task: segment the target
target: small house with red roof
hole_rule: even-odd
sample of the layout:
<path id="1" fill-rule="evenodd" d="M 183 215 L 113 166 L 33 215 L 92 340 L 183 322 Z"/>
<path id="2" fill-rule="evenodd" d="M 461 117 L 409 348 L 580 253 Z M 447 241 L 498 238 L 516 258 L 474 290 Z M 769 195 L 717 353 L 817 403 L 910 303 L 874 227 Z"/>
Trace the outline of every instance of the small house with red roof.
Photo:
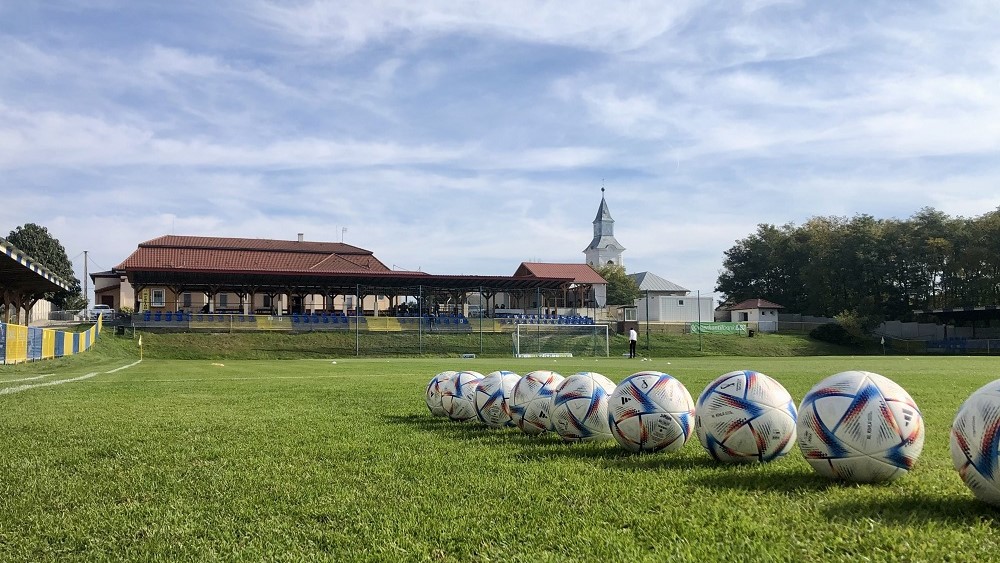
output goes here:
<path id="1" fill-rule="evenodd" d="M 758 323 L 758 329 L 762 332 L 776 332 L 779 310 L 784 309 L 783 306 L 764 299 L 756 298 L 758 299 L 749 299 L 729 307 L 730 319 L 733 322 L 745 322 Z"/>

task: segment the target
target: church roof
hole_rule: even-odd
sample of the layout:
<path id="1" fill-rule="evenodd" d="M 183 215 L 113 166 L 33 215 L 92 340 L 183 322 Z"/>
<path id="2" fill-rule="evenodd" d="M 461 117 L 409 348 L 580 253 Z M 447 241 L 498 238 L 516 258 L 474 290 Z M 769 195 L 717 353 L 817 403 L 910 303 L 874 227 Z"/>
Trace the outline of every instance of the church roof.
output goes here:
<path id="1" fill-rule="evenodd" d="M 609 221 L 613 221 L 608 207 L 605 199 L 602 194 L 602 199 L 594 222 Z"/>
<path id="2" fill-rule="evenodd" d="M 636 282 L 641 291 L 679 292 L 688 292 L 691 291 L 659 276 L 647 271 L 633 274 L 629 274 Z"/>
<path id="3" fill-rule="evenodd" d="M 606 280 L 588 264 L 562 263 L 542 263 L 522 262 L 513 277 L 563 278 L 571 279 L 573 283 L 584 284 L 607 284 Z"/>

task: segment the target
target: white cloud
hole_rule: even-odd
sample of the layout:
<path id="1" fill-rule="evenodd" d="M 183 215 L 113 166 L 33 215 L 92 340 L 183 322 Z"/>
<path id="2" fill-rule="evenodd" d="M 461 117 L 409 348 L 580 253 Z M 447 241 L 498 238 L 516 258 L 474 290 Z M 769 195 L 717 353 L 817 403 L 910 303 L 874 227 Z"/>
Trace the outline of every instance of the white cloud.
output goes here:
<path id="1" fill-rule="evenodd" d="M 166 233 L 291 238 L 300 231 L 313 240 L 344 240 L 371 249 L 388 264 L 440 273 L 511 273 L 521 260 L 578 261 L 589 239 L 602 177 L 630 269 L 651 271 L 693 289 L 710 290 L 721 264 L 722 252 L 761 223 L 801 223 L 815 215 L 908 216 L 926 205 L 959 215 L 978 215 L 997 207 L 1000 170 L 993 161 L 1000 144 L 1000 42 L 995 33 L 1000 16 L 992 2 L 869 4 L 854 10 L 802 2 L 745 1 L 733 4 L 628 2 L 547 3 L 527 2 L 263 2 L 227 7 L 224 19 L 212 5 L 184 6 L 109 2 L 101 4 L 101 28 L 46 5 L 4 13 L 19 20 L 0 33 L 0 224 L 11 228 L 29 221 L 51 226 L 73 255 L 87 248 L 100 265 L 116 265 L 140 242 Z M 114 218 L 106 229 L 93 229 L 94 216 Z M 141 35 L 125 23 L 147 20 Z"/>
<path id="2" fill-rule="evenodd" d="M 331 3 L 320 1 L 305 2 L 293 5 L 271 2 L 259 2 L 252 13 L 262 24 L 282 33 L 288 41 L 322 45 L 338 52 L 351 51 L 371 42 L 380 42 L 395 34 L 407 37 L 440 36 L 452 33 L 491 35 L 525 41 L 557 44 L 613 52 L 635 49 L 656 38 L 685 20 L 695 3 L 687 2 L 664 3 L 647 0 L 624 2 L 596 1 L 575 5 L 569 10 L 565 4 L 554 2 L 539 3 L 522 0 L 507 2 L 407 2 L 397 0 L 375 4 L 357 1 Z"/>

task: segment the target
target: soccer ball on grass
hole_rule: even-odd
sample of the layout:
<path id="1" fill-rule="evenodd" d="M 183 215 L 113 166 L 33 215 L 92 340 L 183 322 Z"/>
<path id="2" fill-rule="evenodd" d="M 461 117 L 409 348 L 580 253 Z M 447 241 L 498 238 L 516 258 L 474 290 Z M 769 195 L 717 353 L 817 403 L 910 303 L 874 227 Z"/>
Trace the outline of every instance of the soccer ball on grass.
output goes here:
<path id="1" fill-rule="evenodd" d="M 715 460 L 725 462 L 768 462 L 787 454 L 794 445 L 796 434 L 796 410 L 790 394 L 780 383 L 765 374 L 748 370 L 740 370 L 727 373 L 717 378 L 708 385 L 699 397 L 695 410 L 695 428 L 701 444 Z"/>
<path id="2" fill-rule="evenodd" d="M 681 382 L 668 374 L 656 371 L 641 371 L 626 378 L 613 391 L 609 400 L 609 421 L 612 435 L 621 447 L 634 452 L 676 451 L 682 448 L 693 432 L 694 404 L 690 394 Z"/>
<path id="3" fill-rule="evenodd" d="M 799 449 L 814 470 L 827 477 L 855 482 L 885 482 L 897 479 L 912 469 L 922 450 L 924 439 L 924 426 L 922 416 L 916 404 L 903 388 L 885 376 L 863 371 L 846 371 L 826 378 L 811 389 L 804 398 L 799 408 L 797 429 Z"/>
<path id="4" fill-rule="evenodd" d="M 460 371 L 444 382 L 441 388 L 441 400 L 443 409 L 451 420 L 462 422 L 476 418 L 476 411 L 474 403 L 476 391 L 479 381 L 484 377 L 480 373 L 473 371 Z"/>
<path id="5" fill-rule="evenodd" d="M 564 377 L 556 372 L 545 370 L 537 370 L 527 374 L 519 380 L 512 391 L 510 405 L 512 418 L 516 426 L 529 435 L 539 435 L 552 429 L 550 417 L 551 400 L 559 383 L 563 381 Z"/>
<path id="6" fill-rule="evenodd" d="M 996 380 L 975 391 L 961 406 L 951 428 L 950 449 L 954 466 L 964 482 L 978 499 L 1000 507 L 1000 424 L 1000 380 Z"/>
<path id="7" fill-rule="evenodd" d="M 442 405 L 441 390 L 443 383 L 455 375 L 456 371 L 444 371 L 434 376 L 427 385 L 425 393 L 425 401 L 431 413 L 435 416 L 446 417 L 447 415 Z"/>
<path id="8" fill-rule="evenodd" d="M 563 440 L 569 442 L 611 439 L 611 434 L 608 416 L 608 399 L 616 386 L 610 379 L 596 372 L 579 372 L 564 379 L 558 386 L 552 399 L 551 419 L 553 428 Z"/>
<path id="9" fill-rule="evenodd" d="M 488 426 L 496 428 L 514 425 L 511 415 L 509 402 L 513 388 L 520 379 L 519 375 L 510 371 L 494 371 L 483 378 L 477 386 L 475 398 L 475 409 L 479 420 Z"/>

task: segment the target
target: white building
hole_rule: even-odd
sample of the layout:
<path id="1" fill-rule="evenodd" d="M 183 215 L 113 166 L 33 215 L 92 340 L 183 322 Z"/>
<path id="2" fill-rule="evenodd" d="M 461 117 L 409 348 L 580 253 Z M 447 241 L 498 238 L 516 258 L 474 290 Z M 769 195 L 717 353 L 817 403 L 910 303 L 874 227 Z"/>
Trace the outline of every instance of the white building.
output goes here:
<path id="1" fill-rule="evenodd" d="M 757 323 L 758 329 L 762 332 L 777 332 L 778 314 L 779 310 L 785 307 L 763 299 L 750 299 L 739 303 L 729 308 L 731 322 L 746 322 Z"/>
<path id="2" fill-rule="evenodd" d="M 636 300 L 637 316 L 640 322 L 676 322 L 712 322 L 714 305 L 712 296 L 691 296 L 689 290 L 650 272 L 642 272 L 629 275 L 636 281 L 641 293 L 640 298 Z"/>

